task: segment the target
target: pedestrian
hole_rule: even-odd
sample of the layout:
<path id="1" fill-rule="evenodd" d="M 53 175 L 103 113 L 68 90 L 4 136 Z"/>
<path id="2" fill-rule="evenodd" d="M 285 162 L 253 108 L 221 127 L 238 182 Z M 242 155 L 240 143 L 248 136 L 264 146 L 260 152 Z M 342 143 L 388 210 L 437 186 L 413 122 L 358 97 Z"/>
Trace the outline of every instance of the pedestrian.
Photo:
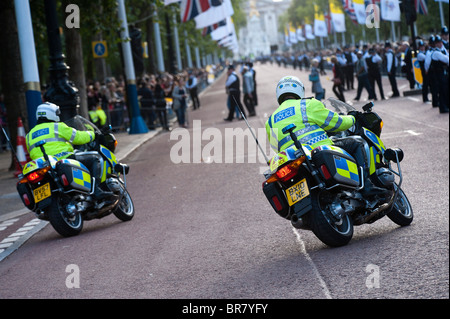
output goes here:
<path id="1" fill-rule="evenodd" d="M 256 76 L 256 72 L 253 67 L 253 63 L 251 62 L 248 63 L 249 71 L 252 75 L 253 81 L 253 89 L 254 87 L 252 94 L 253 100 L 253 104 L 255 108 L 258 105 L 257 90 Z"/>
<path id="2" fill-rule="evenodd" d="M 155 112 L 158 117 L 159 120 L 161 125 L 164 130 L 170 131 L 170 129 L 168 125 L 167 112 L 167 103 L 165 97 L 165 93 L 163 88 L 161 84 L 163 83 L 163 79 L 159 76 L 155 85 L 154 93 L 155 105 Z"/>
<path id="3" fill-rule="evenodd" d="M 437 99 L 440 113 L 449 113 L 449 103 L 448 86 L 449 78 L 448 80 L 449 72 L 449 54 L 445 55 L 442 50 L 443 46 L 442 40 L 440 36 L 436 34 L 435 39 L 435 47 L 431 54 L 426 56 L 425 65 L 425 69 L 428 70 L 429 75 L 432 82 L 431 84 L 434 89 L 435 96 L 433 96 L 433 104 L 435 103 L 434 99 Z"/>
<path id="4" fill-rule="evenodd" d="M 320 101 L 325 98 L 325 90 L 322 86 L 321 84 L 319 71 L 318 66 L 319 66 L 319 62 L 315 57 L 312 61 L 311 65 L 312 65 L 310 74 L 309 75 L 309 79 L 312 83 L 312 92 L 315 93 L 315 99 L 319 100 Z"/>
<path id="5" fill-rule="evenodd" d="M 242 104 L 240 100 L 240 81 L 239 77 L 236 73 L 233 65 L 229 65 L 227 73 L 228 77 L 226 83 L 226 91 L 228 95 L 228 100 L 229 112 L 228 117 L 223 120 L 228 121 L 232 121 L 236 107 L 239 108 L 240 112 L 245 116 L 245 112 L 243 108 Z"/>
<path id="6" fill-rule="evenodd" d="M 355 98 L 354 99 L 355 101 L 359 101 L 362 91 L 363 87 L 364 88 L 368 91 L 369 96 L 369 100 L 374 98 L 374 90 L 371 85 L 369 79 L 369 77 L 367 69 L 366 59 L 363 58 L 364 54 L 362 51 L 358 51 L 356 55 L 357 55 L 357 59 L 358 59 L 355 67 L 356 75 L 358 81 L 357 94 Z"/>
<path id="7" fill-rule="evenodd" d="M 418 47 L 419 51 L 417 55 L 417 60 L 419 64 L 422 76 L 422 95 L 423 103 L 430 103 L 429 98 L 428 100 L 429 84 L 429 79 L 428 75 L 425 70 L 424 63 L 425 65 L 426 53 L 425 44 L 423 40 L 419 40 L 418 43 Z"/>
<path id="8" fill-rule="evenodd" d="M 154 111 L 154 100 L 153 93 L 149 85 L 149 79 L 144 78 L 144 79 L 139 81 L 139 88 L 137 91 L 138 99 L 140 102 L 142 115 L 147 125 L 150 130 L 154 130 L 155 126 L 154 122 L 156 118 Z"/>
<path id="9" fill-rule="evenodd" d="M 345 78 L 346 82 L 347 90 L 353 90 L 354 88 L 354 66 L 356 62 L 357 58 L 355 54 L 351 51 L 348 45 L 346 45 L 344 49 L 344 57 L 346 61 L 345 68 Z"/>
<path id="10" fill-rule="evenodd" d="M 375 82 L 376 82 L 379 88 L 380 94 L 381 99 L 384 100 L 385 98 L 383 90 L 382 83 L 380 68 L 380 64 L 382 63 L 382 58 L 376 53 L 374 48 L 370 48 L 368 52 L 369 52 L 369 56 L 366 60 L 368 75 L 370 84 L 373 90 L 374 95 L 373 99 L 377 100 L 376 94 L 375 91 Z"/>
<path id="11" fill-rule="evenodd" d="M 242 88 L 243 86 L 244 102 L 250 117 L 256 115 L 254 107 L 254 100 L 253 96 L 254 88 L 254 84 L 253 75 L 249 70 L 248 66 L 244 66 L 242 70 L 243 83 Z"/>
<path id="12" fill-rule="evenodd" d="M 186 88 L 188 89 L 193 105 L 193 110 L 200 108 L 200 103 L 198 95 L 198 87 L 197 89 L 198 82 L 197 78 L 194 73 L 191 70 L 189 73 L 189 78 L 186 84 Z"/>
<path id="13" fill-rule="evenodd" d="M 441 30 L 441 36 L 443 44 L 443 45 L 448 52 L 449 48 L 449 32 L 447 26 L 443 26 Z"/>
<path id="14" fill-rule="evenodd" d="M 343 83 L 344 83 L 345 76 L 342 70 L 340 63 L 339 63 L 337 58 L 333 55 L 331 58 L 331 62 L 333 65 L 332 69 L 333 73 L 333 85 L 332 89 L 335 94 L 339 100 L 345 102 Z"/>
<path id="15" fill-rule="evenodd" d="M 389 80 L 393 93 L 390 97 L 393 98 L 398 97 L 400 96 L 397 85 L 396 79 L 397 59 L 395 54 L 393 50 L 392 49 L 390 42 L 386 42 L 385 45 L 385 50 L 386 66 Z"/>
<path id="16" fill-rule="evenodd" d="M 178 123 L 180 127 L 187 127 L 186 122 L 186 116 L 185 116 L 187 105 L 187 90 L 184 83 L 184 79 L 181 77 L 175 80 L 175 85 L 172 92 L 173 102 L 172 108 L 176 112 Z"/>
<path id="17" fill-rule="evenodd" d="M 410 89 L 414 89 L 415 85 L 415 80 L 413 72 L 412 59 L 412 50 L 411 50 L 409 42 L 405 41 L 404 41 L 401 46 L 401 50 L 404 54 L 403 58 L 404 66 L 404 73 L 406 73 L 406 77 L 409 83 Z"/>

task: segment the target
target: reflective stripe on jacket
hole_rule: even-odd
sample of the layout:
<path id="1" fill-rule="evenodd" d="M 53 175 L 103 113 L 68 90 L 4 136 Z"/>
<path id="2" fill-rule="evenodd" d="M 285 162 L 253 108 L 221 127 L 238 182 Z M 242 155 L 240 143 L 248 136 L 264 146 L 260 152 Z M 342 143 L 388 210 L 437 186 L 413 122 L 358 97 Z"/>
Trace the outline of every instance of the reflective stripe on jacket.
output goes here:
<path id="1" fill-rule="evenodd" d="M 74 149 L 72 145 L 80 145 L 88 143 L 95 138 L 95 133 L 88 131 L 79 131 L 66 125 L 65 123 L 61 122 L 57 123 L 53 122 L 43 123 L 37 125 L 27 134 L 26 139 L 27 148 L 31 158 L 33 160 L 43 156 L 40 147 L 36 147 L 36 143 L 40 141 L 45 140 L 44 148 L 47 154 L 55 156 L 59 158 L 64 158 L 71 155 Z"/>
<path id="2" fill-rule="evenodd" d="M 289 134 L 283 134 L 281 130 L 289 124 L 293 124 L 297 127 L 294 132 L 301 143 L 310 146 L 314 148 L 321 145 L 332 145 L 333 143 L 329 138 L 326 132 L 337 132 L 345 130 L 351 127 L 355 122 L 354 116 L 342 116 L 335 112 L 329 110 L 318 100 L 311 98 L 312 99 L 292 100 L 287 100 L 281 104 L 278 108 L 269 118 L 266 123 L 266 130 L 271 146 L 277 153 L 291 146 L 293 142 Z"/>

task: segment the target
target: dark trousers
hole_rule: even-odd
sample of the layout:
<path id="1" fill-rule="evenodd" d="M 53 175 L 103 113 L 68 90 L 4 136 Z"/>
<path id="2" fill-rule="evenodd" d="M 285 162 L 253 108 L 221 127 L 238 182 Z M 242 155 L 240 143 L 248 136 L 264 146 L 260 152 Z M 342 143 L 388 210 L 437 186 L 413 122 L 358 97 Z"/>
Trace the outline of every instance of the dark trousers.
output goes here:
<path id="1" fill-rule="evenodd" d="M 428 74 L 425 73 L 425 71 L 422 71 L 423 78 L 422 89 L 422 94 L 423 102 L 427 102 L 429 101 L 428 96 L 428 94 L 430 90 L 429 86 L 430 86 L 429 78 Z"/>
<path id="2" fill-rule="evenodd" d="M 438 107 L 439 105 L 439 79 L 437 74 L 430 69 L 428 73 L 428 75 L 430 86 L 430 90 L 432 97 L 432 106 L 434 107 Z"/>
<path id="3" fill-rule="evenodd" d="M 333 92 L 334 92 L 338 99 L 344 102 L 345 102 L 345 99 L 343 91 L 344 91 L 342 82 L 341 84 L 334 84 L 332 88 Z"/>
<path id="4" fill-rule="evenodd" d="M 257 93 L 257 89 L 256 82 L 254 84 L 254 91 L 252 92 L 253 100 L 253 105 L 256 106 L 258 105 Z"/>
<path id="5" fill-rule="evenodd" d="M 234 114 L 236 106 L 239 108 L 240 112 L 245 116 L 245 112 L 241 102 L 240 99 L 240 91 L 230 91 L 228 97 L 229 113 L 227 119 L 227 120 L 231 120 L 234 118 Z"/>
<path id="6" fill-rule="evenodd" d="M 193 88 L 192 87 L 189 91 L 191 99 L 193 103 L 193 108 L 194 110 L 200 107 L 200 104 L 197 91 L 197 87 Z"/>
<path id="7" fill-rule="evenodd" d="M 374 99 L 376 99 L 375 86 L 375 82 L 376 82 L 379 88 L 381 99 L 384 99 L 384 94 L 382 85 L 381 74 L 378 72 L 374 73 L 369 73 L 369 81 L 373 89 L 374 97 Z"/>
<path id="8" fill-rule="evenodd" d="M 400 95 L 398 89 L 395 74 L 393 70 L 391 73 L 388 73 L 388 78 L 393 92 L 393 96 L 398 96 Z"/>
<path id="9" fill-rule="evenodd" d="M 354 89 L 354 66 L 352 65 L 348 65 L 344 68 L 346 80 L 347 90 Z"/>
<path id="10" fill-rule="evenodd" d="M 248 111 L 250 116 L 255 115 L 254 102 L 253 96 L 250 96 L 250 94 L 244 94 L 244 103 Z"/>
<path id="11" fill-rule="evenodd" d="M 359 100 L 362 92 L 362 90 L 364 87 L 367 91 L 369 95 L 368 99 L 374 99 L 375 97 L 374 91 L 370 83 L 369 79 L 368 74 L 362 74 L 364 75 L 360 75 L 359 74 L 358 79 L 357 96 L 354 99 Z"/>
<path id="12" fill-rule="evenodd" d="M 438 81 L 439 107 L 440 112 L 448 112 L 449 108 L 449 103 L 448 84 L 448 75 L 447 75 L 443 72 L 441 72 L 437 77 Z"/>

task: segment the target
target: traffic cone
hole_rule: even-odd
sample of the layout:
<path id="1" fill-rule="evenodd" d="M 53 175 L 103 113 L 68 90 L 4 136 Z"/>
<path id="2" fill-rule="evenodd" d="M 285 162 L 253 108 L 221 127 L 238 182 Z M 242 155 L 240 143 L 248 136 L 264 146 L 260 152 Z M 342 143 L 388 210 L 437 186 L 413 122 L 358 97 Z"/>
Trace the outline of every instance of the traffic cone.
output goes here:
<path id="1" fill-rule="evenodd" d="M 15 177 L 18 177 L 22 172 L 21 166 L 23 167 L 27 162 L 31 161 L 31 159 L 27 151 L 26 144 L 26 136 L 22 121 L 20 117 L 18 119 L 18 130 L 17 139 L 16 166 Z M 19 164 L 18 162 L 20 162 L 20 166 Z"/>

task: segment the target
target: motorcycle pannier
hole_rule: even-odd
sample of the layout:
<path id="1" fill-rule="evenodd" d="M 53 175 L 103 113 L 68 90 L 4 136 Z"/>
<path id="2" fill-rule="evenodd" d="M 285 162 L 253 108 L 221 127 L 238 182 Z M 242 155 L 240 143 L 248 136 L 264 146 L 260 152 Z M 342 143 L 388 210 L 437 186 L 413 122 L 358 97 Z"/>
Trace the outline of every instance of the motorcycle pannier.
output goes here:
<path id="1" fill-rule="evenodd" d="M 75 160 L 67 159 L 59 161 L 56 165 L 56 169 L 61 179 L 62 184 L 64 185 L 65 190 L 75 189 L 80 191 L 89 192 L 91 191 L 92 181 L 90 173 L 88 169 L 81 163 Z"/>
<path id="2" fill-rule="evenodd" d="M 325 146 L 320 146 L 314 149 L 312 153 L 312 161 L 321 173 L 328 187 L 333 186 L 337 184 L 341 184 L 355 187 L 359 186 L 360 182 L 358 170 L 358 166 L 354 158 L 344 150 L 336 146 L 324 145 Z"/>
<path id="3" fill-rule="evenodd" d="M 273 208 L 281 217 L 286 218 L 288 214 L 289 210 L 289 206 L 285 197 L 282 190 L 280 189 L 276 183 L 268 183 L 264 182 L 263 185 L 263 192 Z"/>

